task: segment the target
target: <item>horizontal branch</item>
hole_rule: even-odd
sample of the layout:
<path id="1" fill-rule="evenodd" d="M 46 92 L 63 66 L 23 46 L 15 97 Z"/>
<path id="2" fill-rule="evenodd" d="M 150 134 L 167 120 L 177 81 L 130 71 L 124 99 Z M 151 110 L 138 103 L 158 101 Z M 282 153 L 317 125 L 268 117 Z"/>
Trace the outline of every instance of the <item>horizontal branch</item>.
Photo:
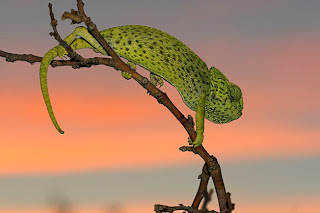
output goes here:
<path id="1" fill-rule="evenodd" d="M 154 206 L 154 211 L 157 213 L 167 212 L 171 213 L 178 210 L 188 211 L 190 213 L 220 213 L 213 210 L 209 211 L 202 211 L 192 207 L 188 206 L 184 206 L 183 204 L 179 204 L 179 206 L 172 206 L 172 207 L 164 205 L 156 204 Z"/>
<path id="2" fill-rule="evenodd" d="M 63 66 L 71 66 L 74 68 L 86 67 L 90 67 L 93 65 L 104 65 L 112 67 L 114 66 L 112 59 L 108 58 L 96 57 L 92 58 L 84 58 L 83 61 L 65 60 L 54 60 L 50 63 L 52 67 Z M 31 54 L 19 54 L 11 53 L 0 50 L 0 57 L 1 57 L 5 58 L 7 62 L 24 61 L 29 63 L 32 64 L 36 62 L 41 62 L 43 57 L 38 56 Z"/>

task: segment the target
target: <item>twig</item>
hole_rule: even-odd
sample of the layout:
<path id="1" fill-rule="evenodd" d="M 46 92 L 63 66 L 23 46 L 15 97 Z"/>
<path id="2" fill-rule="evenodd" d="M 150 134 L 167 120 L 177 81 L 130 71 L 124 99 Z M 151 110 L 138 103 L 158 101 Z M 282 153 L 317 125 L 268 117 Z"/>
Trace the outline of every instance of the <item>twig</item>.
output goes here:
<path id="1" fill-rule="evenodd" d="M 198 177 L 199 180 L 200 178 L 200 184 L 197 193 L 191 206 L 194 208 L 198 208 L 202 199 L 207 197 L 208 192 L 207 191 L 208 182 L 210 177 L 207 166 L 205 163 L 202 170 L 202 172 Z"/>
<path id="2" fill-rule="evenodd" d="M 54 17 L 54 14 L 52 9 L 52 5 L 50 2 L 48 5 L 50 14 L 51 22 L 52 23 L 50 23 L 52 27 L 54 32 L 50 32 L 50 35 L 54 37 L 59 43 L 62 47 L 64 47 L 67 52 L 69 57 L 74 60 L 79 61 L 83 63 L 83 60 L 84 58 L 75 52 L 68 43 L 61 38 L 57 30 L 57 21 Z"/>
<path id="3" fill-rule="evenodd" d="M 83 59 L 85 63 L 71 60 L 54 60 L 50 63 L 52 67 L 63 66 L 72 66 L 73 68 L 86 67 L 90 67 L 93 65 L 104 65 L 108 66 L 113 67 L 113 63 L 111 59 L 109 58 L 95 57 L 93 58 Z M 0 50 L 0 57 L 2 57 L 6 59 L 6 61 L 11 62 L 20 61 L 24 61 L 29 63 L 32 64 L 36 62 L 41 62 L 43 57 L 38 56 L 31 54 L 16 54 L 7 52 Z"/>
<path id="4" fill-rule="evenodd" d="M 195 208 L 187 206 L 182 205 L 184 204 L 179 204 L 179 206 L 172 206 L 172 207 L 164 205 L 159 204 L 155 204 L 154 207 L 154 211 L 157 213 L 167 212 L 171 213 L 177 210 L 181 210 L 188 211 L 190 213 L 204 213 L 204 212 Z M 219 213 L 211 209 L 211 211 L 204 211 L 207 213 Z"/>

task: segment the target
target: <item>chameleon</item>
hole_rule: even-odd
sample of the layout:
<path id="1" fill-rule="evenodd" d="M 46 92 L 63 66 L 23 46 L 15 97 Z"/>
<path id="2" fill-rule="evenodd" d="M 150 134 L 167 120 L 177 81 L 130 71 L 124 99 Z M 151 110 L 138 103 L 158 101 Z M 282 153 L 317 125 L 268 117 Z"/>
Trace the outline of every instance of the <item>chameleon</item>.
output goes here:
<path id="1" fill-rule="evenodd" d="M 150 82 L 156 86 L 163 86 L 163 79 L 173 86 L 177 89 L 185 105 L 197 113 L 195 118 L 197 136 L 193 144 L 195 148 L 202 144 L 204 137 L 204 119 L 220 124 L 230 122 L 237 119 L 242 115 L 243 105 L 243 101 L 241 89 L 236 85 L 230 82 L 224 74 L 218 69 L 214 67 L 208 68 L 205 62 L 183 43 L 174 37 L 160 30 L 146 26 L 136 25 L 129 25 L 110 28 L 100 31 L 101 35 L 118 55 L 123 58 L 128 60 L 128 64 L 131 68 L 136 69 L 136 64 L 150 72 Z M 47 74 L 48 68 L 53 59 L 58 56 L 63 59 L 68 55 L 66 51 L 60 44 L 47 52 L 42 59 L 40 67 L 40 80 L 43 97 L 50 117 L 57 130 L 62 134 L 64 133 L 58 124 L 53 112 L 49 96 L 47 82 Z M 77 27 L 71 34 L 64 39 L 73 49 L 90 48 L 95 52 L 107 55 L 108 54 L 89 32 L 85 27 Z M 130 79 L 131 75 L 127 73 L 122 73 L 123 78 Z"/>

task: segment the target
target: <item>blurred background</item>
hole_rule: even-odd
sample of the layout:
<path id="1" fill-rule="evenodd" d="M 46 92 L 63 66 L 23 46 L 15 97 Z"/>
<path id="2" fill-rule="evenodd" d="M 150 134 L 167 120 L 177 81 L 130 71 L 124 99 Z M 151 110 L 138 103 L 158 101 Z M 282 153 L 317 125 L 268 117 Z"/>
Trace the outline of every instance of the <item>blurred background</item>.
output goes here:
<path id="1" fill-rule="evenodd" d="M 141 0 L 130 1 L 118 0 L 86 0 L 85 11 L 97 25 L 100 30 L 116 26 L 133 24 L 150 26 L 166 32 L 182 41 L 204 60 L 209 67 L 214 66 L 220 69 L 231 81 L 240 86 L 244 97 L 244 110 L 241 118 L 228 124 L 220 125 L 206 121 L 204 145 L 208 152 L 219 159 L 227 191 L 231 192 L 236 212 L 242 213 L 267 212 L 295 213 L 302 212 L 319 212 L 320 190 L 320 62 L 319 58 L 320 42 L 320 1 L 276 0 L 267 1 L 245 0 L 241 1 Z M 73 212 L 103 213 L 153 212 L 153 204 L 176 205 L 180 203 L 191 205 L 199 184 L 198 176 L 201 172 L 203 161 L 193 153 L 181 153 L 177 148 L 187 144 L 187 133 L 170 113 L 133 80 L 127 81 L 117 72 L 111 68 L 99 66 L 74 70 L 68 67 L 50 68 L 48 76 L 49 91 L 56 117 L 65 134 L 61 136 L 52 125 L 42 98 L 39 80 L 39 62 L 32 65 L 24 62 L 9 63 L 0 57 L 0 212 L 12 213 Z M 0 49 L 14 53 L 30 53 L 41 56 L 58 43 L 48 33 L 52 31 L 47 6 L 50 1 L 32 0 L 2 0 L 0 4 Z M 61 1 L 51 0 L 61 36 L 66 37 L 75 27 L 69 20 L 59 21 L 62 13 L 76 7 L 76 0 Z M 185 106 L 175 88 L 166 83 L 162 88 L 185 116 L 196 114 Z M 209 207 L 218 210 L 215 194 Z M 85 56 L 94 56 L 91 50 L 79 50 Z M 148 76 L 148 72 L 138 67 L 138 72 Z"/>

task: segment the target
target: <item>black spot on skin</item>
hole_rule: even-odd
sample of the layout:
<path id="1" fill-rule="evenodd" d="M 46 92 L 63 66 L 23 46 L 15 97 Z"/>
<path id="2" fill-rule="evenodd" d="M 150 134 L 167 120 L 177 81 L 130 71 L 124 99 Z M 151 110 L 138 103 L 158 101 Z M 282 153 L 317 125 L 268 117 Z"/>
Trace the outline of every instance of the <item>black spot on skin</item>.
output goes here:
<path id="1" fill-rule="evenodd" d="M 137 45 L 141 48 L 142 48 L 142 44 Z"/>
<path id="2" fill-rule="evenodd" d="M 136 40 L 137 43 L 139 43 L 139 40 Z"/>
<path id="3" fill-rule="evenodd" d="M 137 52 L 136 48 L 134 51 L 135 52 Z"/>
<path id="4" fill-rule="evenodd" d="M 157 45 L 157 42 L 153 42 L 153 45 Z"/>
<path id="5" fill-rule="evenodd" d="M 154 49 L 154 47 L 153 46 L 149 46 L 149 49 Z"/>
<path id="6" fill-rule="evenodd" d="M 139 54 L 140 58 L 142 55 L 143 54 Z"/>
<path id="7" fill-rule="evenodd" d="M 163 51 L 161 49 L 159 53 L 162 54 L 163 54 Z"/>
<path id="8" fill-rule="evenodd" d="M 119 44 L 121 42 L 118 40 L 117 39 L 116 44 Z"/>
<path id="9" fill-rule="evenodd" d="M 143 49 L 143 53 L 146 53 L 145 49 L 144 51 Z"/>
<path id="10" fill-rule="evenodd" d="M 131 39 L 130 41 L 129 39 L 128 44 L 131 45 L 132 43 Z"/>

